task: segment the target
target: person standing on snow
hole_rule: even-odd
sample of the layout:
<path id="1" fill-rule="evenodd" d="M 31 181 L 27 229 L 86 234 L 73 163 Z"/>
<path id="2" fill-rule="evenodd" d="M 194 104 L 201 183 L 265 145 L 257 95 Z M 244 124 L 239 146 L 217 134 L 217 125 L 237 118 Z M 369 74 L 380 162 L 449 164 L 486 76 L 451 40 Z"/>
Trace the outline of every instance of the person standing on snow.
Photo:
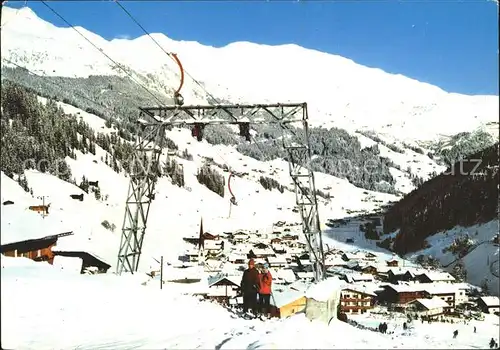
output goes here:
<path id="1" fill-rule="evenodd" d="M 270 299 L 272 291 L 272 276 L 270 272 L 268 263 L 265 263 L 262 271 L 259 276 L 260 280 L 259 297 L 259 303 L 260 309 L 264 315 L 269 316 L 270 314 Z"/>
<path id="2" fill-rule="evenodd" d="M 260 283 L 259 274 L 258 270 L 255 268 L 255 264 L 254 259 L 250 259 L 248 263 L 248 268 L 244 271 L 241 283 L 241 289 L 243 297 L 243 312 L 246 313 L 250 308 L 254 314 L 257 314 L 257 295 L 259 291 L 260 287 Z"/>

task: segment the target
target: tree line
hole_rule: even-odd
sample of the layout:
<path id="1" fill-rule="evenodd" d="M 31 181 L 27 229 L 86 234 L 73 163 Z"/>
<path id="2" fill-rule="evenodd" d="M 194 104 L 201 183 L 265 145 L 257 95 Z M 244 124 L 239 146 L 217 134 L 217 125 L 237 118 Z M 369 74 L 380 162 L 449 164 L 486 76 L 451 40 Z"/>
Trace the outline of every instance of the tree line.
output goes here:
<path id="1" fill-rule="evenodd" d="M 42 103 L 34 92 L 19 84 L 4 80 L 1 88 L 2 98 L 1 107 L 0 152 L 1 156 L 0 169 L 8 176 L 12 178 L 17 176 L 23 188 L 28 187 L 23 176 L 25 170 L 34 169 L 56 175 L 62 180 L 77 184 L 76 180 L 72 175 L 70 167 L 66 160 L 66 156 L 76 160 L 76 152 L 96 155 L 96 145 L 100 146 L 106 152 L 100 160 L 117 172 L 130 171 L 130 165 L 134 150 L 134 145 L 121 137 L 119 130 L 109 133 L 97 132 L 92 128 L 81 118 L 64 112 L 53 99 L 47 99 L 46 103 Z M 184 186 L 183 169 L 176 162 L 171 162 L 164 167 L 164 173 L 156 174 L 162 177 L 165 172 L 169 174 L 177 185 Z M 167 143 L 170 149 L 178 149 L 177 145 L 171 140 L 167 138 Z"/>
<path id="2" fill-rule="evenodd" d="M 435 233 L 453 228 L 458 225 L 466 227 L 492 220 L 497 217 L 499 172 L 498 143 L 468 156 L 466 160 L 457 162 L 445 172 L 424 183 L 417 189 L 411 192 L 386 211 L 384 218 L 384 233 L 390 233 L 400 229 L 394 241 L 393 248 L 398 253 L 403 254 L 424 248 L 426 244 L 425 239 Z M 475 160 L 480 159 L 480 164 Z"/>

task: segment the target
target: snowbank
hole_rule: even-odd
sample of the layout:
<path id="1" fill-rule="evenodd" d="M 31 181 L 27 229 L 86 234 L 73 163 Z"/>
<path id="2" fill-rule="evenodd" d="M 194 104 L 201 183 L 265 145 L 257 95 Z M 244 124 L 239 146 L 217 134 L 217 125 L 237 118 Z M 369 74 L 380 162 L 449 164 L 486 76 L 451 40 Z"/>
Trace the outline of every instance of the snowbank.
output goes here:
<path id="1" fill-rule="evenodd" d="M 491 337 L 498 338 L 498 316 L 486 315 L 486 322 L 475 321 L 469 325 L 455 324 L 428 324 L 412 323 L 408 331 L 403 331 L 401 325 L 406 319 L 393 319 L 388 321 L 395 333 L 391 335 L 359 329 L 333 319 L 329 325 L 315 321 L 310 321 L 303 315 L 297 315 L 287 319 L 272 319 L 267 321 L 239 319 L 216 303 L 202 302 L 193 297 L 180 295 L 178 291 L 167 283 L 161 291 L 155 283 L 148 286 L 141 286 L 141 276 L 124 275 L 120 277 L 112 274 L 96 275 L 81 275 L 65 272 L 46 263 L 36 263 L 27 259 L 2 257 L 1 289 L 2 303 L 1 316 L 9 321 L 1 323 L 2 346 L 6 348 L 39 349 L 94 349 L 111 348 L 115 349 L 204 348 L 236 349 L 241 348 L 319 349 L 346 348 L 368 349 L 379 348 L 474 348 L 486 346 Z M 381 322 L 374 316 L 367 315 L 366 322 Z M 459 329 L 459 336 L 453 340 L 452 335 L 453 329 Z M 473 326 L 481 331 L 473 334 Z"/>
<path id="2" fill-rule="evenodd" d="M 336 277 L 331 277 L 333 278 L 328 278 L 321 282 L 311 286 L 307 291 L 306 296 L 308 298 L 315 299 L 316 301 L 325 302 L 331 299 L 334 294 L 338 292 L 348 284 Z"/>

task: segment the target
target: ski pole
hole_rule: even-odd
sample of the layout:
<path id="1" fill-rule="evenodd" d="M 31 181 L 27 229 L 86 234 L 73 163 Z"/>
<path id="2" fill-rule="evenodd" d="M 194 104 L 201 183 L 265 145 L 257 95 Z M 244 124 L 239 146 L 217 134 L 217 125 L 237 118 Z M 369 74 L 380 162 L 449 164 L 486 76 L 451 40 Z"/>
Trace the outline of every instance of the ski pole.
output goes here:
<path id="1" fill-rule="evenodd" d="M 275 299 L 274 297 L 274 295 L 271 290 L 271 295 L 273 302 L 275 308 L 278 309 L 278 305 L 277 307 Z"/>

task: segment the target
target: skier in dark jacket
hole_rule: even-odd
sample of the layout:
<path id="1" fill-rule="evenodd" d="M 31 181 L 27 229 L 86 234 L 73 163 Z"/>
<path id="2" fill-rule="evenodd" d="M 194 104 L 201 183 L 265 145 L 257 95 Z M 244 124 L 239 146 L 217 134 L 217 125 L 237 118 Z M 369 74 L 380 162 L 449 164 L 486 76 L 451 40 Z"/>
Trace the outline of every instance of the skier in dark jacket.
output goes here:
<path id="1" fill-rule="evenodd" d="M 243 297 L 243 312 L 247 313 L 250 308 L 256 316 L 257 312 L 257 295 L 259 291 L 260 280 L 258 271 L 255 267 L 255 263 L 253 259 L 250 259 L 248 263 L 248 268 L 244 271 L 241 283 L 241 289 Z"/>

